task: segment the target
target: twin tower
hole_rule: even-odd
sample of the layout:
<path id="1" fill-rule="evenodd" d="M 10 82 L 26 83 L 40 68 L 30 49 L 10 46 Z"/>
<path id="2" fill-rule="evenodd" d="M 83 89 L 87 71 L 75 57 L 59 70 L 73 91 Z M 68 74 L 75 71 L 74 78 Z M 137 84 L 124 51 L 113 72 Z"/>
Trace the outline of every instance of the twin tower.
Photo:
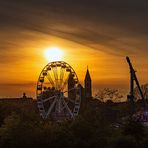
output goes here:
<path id="1" fill-rule="evenodd" d="M 90 74 L 88 68 L 87 69 L 84 81 L 84 87 L 80 84 L 79 83 L 81 90 L 81 95 L 82 99 L 91 99 L 92 97 L 92 82 Z M 74 83 L 73 78 L 72 76 L 69 76 L 68 83 L 68 90 L 69 90 L 74 87 Z M 71 98 L 74 96 L 74 92 L 70 91 L 72 92 L 68 93 L 68 97 Z"/>

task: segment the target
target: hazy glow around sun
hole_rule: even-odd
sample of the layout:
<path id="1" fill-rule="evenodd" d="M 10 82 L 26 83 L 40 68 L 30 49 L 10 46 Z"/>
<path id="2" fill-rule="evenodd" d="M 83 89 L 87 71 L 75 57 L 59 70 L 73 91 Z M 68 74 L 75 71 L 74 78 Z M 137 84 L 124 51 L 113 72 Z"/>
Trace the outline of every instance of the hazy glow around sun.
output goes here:
<path id="1" fill-rule="evenodd" d="M 63 52 L 60 48 L 56 47 L 52 47 L 45 49 L 45 50 L 44 54 L 47 60 L 51 62 L 54 61 L 60 61 L 62 58 L 64 53 Z"/>

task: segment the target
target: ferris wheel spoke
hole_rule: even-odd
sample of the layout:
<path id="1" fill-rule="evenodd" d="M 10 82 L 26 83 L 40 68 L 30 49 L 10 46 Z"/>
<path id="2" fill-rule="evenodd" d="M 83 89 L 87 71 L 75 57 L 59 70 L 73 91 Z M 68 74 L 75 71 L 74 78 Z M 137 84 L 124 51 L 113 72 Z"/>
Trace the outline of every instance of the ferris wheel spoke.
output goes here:
<path id="1" fill-rule="evenodd" d="M 75 100 L 69 99 L 67 100 L 69 101 L 74 104 L 75 104 Z"/>
<path id="2" fill-rule="evenodd" d="M 54 96 L 47 98 L 42 101 L 44 102 L 49 101 L 50 100 L 56 97 L 57 96 Z"/>
<path id="3" fill-rule="evenodd" d="M 64 93 L 70 92 L 71 91 L 77 88 L 74 88 L 76 87 L 72 88 L 68 90 L 63 92 Z"/>
<path id="4" fill-rule="evenodd" d="M 56 97 L 55 99 L 50 106 L 47 112 L 47 116 L 50 114 L 56 103 L 57 99 Z"/>
<path id="5" fill-rule="evenodd" d="M 61 90 L 64 90 L 68 82 L 69 76 L 69 74 L 64 82 L 63 86 L 62 86 Z"/>
<path id="6" fill-rule="evenodd" d="M 51 77 L 50 73 L 48 72 L 47 76 L 46 76 L 49 81 L 53 87 L 55 87 L 54 82 Z"/>
<path id="7" fill-rule="evenodd" d="M 57 66 L 55 66 L 54 68 L 53 66 L 53 71 L 55 79 L 56 87 L 57 89 L 58 87 L 58 77 Z"/>
<path id="8" fill-rule="evenodd" d="M 62 86 L 62 85 L 65 72 L 65 69 L 62 67 L 61 66 L 60 73 L 60 90 Z"/>
<path id="9" fill-rule="evenodd" d="M 76 101 L 67 97 L 62 97 L 65 99 L 63 100 L 68 100 L 67 105 L 68 103 L 69 102 L 70 102 L 74 104 L 75 102 Z"/>
<path id="10" fill-rule="evenodd" d="M 65 107 L 72 118 L 74 117 L 73 114 L 65 101 L 64 98 L 62 100 Z"/>

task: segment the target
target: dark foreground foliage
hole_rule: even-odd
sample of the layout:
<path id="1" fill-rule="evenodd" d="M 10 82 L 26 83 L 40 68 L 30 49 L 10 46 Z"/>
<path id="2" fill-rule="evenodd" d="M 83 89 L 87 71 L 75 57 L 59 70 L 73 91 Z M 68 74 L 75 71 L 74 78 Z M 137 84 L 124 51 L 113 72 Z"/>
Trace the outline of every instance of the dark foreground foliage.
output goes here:
<path id="1" fill-rule="evenodd" d="M 0 102 L 0 148 L 59 148 L 63 147 L 68 148 L 76 148 L 80 147 L 89 148 L 136 148 L 148 148 L 148 138 L 147 129 L 140 123 L 138 123 L 129 118 L 126 120 L 121 118 L 128 116 L 129 114 L 129 108 L 128 104 L 124 103 L 115 104 L 113 103 L 107 103 L 105 104 L 94 100 L 84 105 L 78 118 L 73 121 L 66 121 L 62 123 L 53 123 L 50 121 L 43 121 L 39 116 L 35 103 L 27 102 Z"/>

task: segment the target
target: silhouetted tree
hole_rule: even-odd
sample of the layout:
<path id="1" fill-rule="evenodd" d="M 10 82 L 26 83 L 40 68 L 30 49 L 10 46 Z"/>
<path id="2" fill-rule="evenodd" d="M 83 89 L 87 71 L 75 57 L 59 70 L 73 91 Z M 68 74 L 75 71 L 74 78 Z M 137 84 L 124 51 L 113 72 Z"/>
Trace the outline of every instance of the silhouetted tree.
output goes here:
<path id="1" fill-rule="evenodd" d="M 105 101 L 110 100 L 114 102 L 120 102 L 123 97 L 120 93 L 119 90 L 110 88 L 105 88 L 100 90 L 96 93 L 95 98 L 96 98 L 104 102 L 107 102 Z"/>
<path id="2" fill-rule="evenodd" d="M 83 110 L 75 120 L 69 121 L 65 121 L 61 123 L 56 123 L 49 120 L 42 120 L 39 115 L 37 108 L 36 103 L 26 102 L 0 102 L 0 118 L 1 122 L 0 131 L 0 148 L 34 148 L 52 148 L 69 147 L 73 148 L 78 147 L 83 147 L 87 148 L 91 147 L 96 148 L 100 147 L 103 148 L 111 148 L 118 147 L 122 148 L 127 147 L 132 145 L 133 148 L 137 146 L 142 146 L 147 143 L 147 138 L 142 139 L 145 135 L 145 128 L 141 124 L 134 121 L 128 121 L 124 120 L 126 123 L 124 127 L 122 126 L 115 128 L 111 125 L 116 125 L 117 121 L 124 121 L 120 119 L 129 115 L 127 103 L 113 103 L 112 100 L 106 101 L 109 103 L 102 103 L 96 99 L 92 99 L 84 106 Z M 134 143 L 138 140 L 138 143 Z"/>
<path id="3" fill-rule="evenodd" d="M 144 97 L 144 99 L 148 99 L 148 84 L 143 84 L 142 86 L 141 84 L 141 89 L 143 93 Z M 139 101 L 138 100 L 142 99 L 138 88 L 137 86 L 134 90 L 134 97 L 135 101 Z"/>

